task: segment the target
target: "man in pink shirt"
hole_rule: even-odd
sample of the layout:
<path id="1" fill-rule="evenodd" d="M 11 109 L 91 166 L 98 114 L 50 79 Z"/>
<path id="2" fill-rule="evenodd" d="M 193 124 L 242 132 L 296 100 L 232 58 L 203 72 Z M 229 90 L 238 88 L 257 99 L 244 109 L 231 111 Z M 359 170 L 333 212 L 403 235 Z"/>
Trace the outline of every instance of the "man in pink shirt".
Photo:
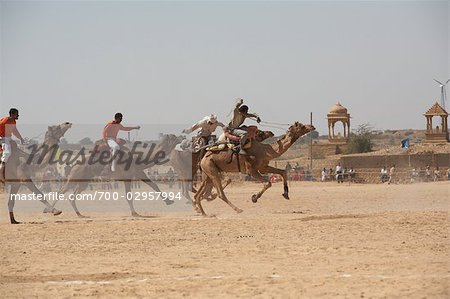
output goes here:
<path id="1" fill-rule="evenodd" d="M 121 124 L 123 116 L 121 113 L 115 113 L 114 120 L 107 123 L 103 130 L 103 140 L 109 147 L 113 156 L 111 167 L 111 169 L 114 173 L 116 165 L 115 155 L 120 148 L 119 144 L 123 144 L 124 140 L 116 138 L 120 130 L 125 131 L 130 131 L 136 129 L 140 129 L 140 126 L 130 127 L 126 127 Z"/>

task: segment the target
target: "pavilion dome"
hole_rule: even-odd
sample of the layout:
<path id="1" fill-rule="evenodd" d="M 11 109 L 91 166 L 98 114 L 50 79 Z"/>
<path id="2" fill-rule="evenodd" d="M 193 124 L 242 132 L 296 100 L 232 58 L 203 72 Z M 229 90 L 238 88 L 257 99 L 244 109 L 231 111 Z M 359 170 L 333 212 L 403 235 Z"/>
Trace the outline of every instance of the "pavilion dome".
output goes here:
<path id="1" fill-rule="evenodd" d="M 346 115 L 348 113 L 347 109 L 340 104 L 340 102 L 338 102 L 330 109 L 329 114 L 338 114 L 342 115 L 342 114 Z"/>

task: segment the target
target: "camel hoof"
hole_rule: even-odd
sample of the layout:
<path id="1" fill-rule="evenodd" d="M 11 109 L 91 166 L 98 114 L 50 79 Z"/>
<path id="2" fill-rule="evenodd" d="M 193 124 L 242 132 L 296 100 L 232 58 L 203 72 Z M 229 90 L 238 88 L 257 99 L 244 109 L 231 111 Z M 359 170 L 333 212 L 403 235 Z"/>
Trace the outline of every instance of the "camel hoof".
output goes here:
<path id="1" fill-rule="evenodd" d="M 20 224 L 22 223 L 15 220 L 16 219 L 11 219 L 10 222 L 12 224 Z"/>
<path id="2" fill-rule="evenodd" d="M 170 205 L 174 204 L 174 201 L 173 200 L 165 199 L 164 201 L 167 206 Z"/>
<path id="3" fill-rule="evenodd" d="M 253 194 L 252 197 L 252 201 L 253 203 L 257 203 L 258 197 L 256 194 Z"/>
<path id="4" fill-rule="evenodd" d="M 237 210 L 236 208 L 236 211 L 238 214 L 243 212 L 243 210 L 238 208 Z"/>
<path id="5" fill-rule="evenodd" d="M 287 200 L 289 200 L 290 199 L 288 193 L 283 193 L 282 196 Z"/>
<path id="6" fill-rule="evenodd" d="M 89 218 L 89 216 L 87 216 L 83 215 L 79 213 L 76 215 L 80 218 Z"/>
<path id="7" fill-rule="evenodd" d="M 51 212 L 52 212 L 54 216 L 60 215 L 62 212 L 61 210 L 58 210 L 54 208 Z"/>

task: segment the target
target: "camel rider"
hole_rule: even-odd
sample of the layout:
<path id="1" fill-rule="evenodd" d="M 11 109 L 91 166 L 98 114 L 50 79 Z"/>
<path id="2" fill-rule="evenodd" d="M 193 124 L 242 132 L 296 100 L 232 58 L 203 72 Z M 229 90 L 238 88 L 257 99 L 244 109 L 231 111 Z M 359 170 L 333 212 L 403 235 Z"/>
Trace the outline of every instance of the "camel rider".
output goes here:
<path id="1" fill-rule="evenodd" d="M 243 99 L 238 99 L 235 108 L 233 112 L 233 116 L 228 125 L 228 129 L 229 129 L 231 134 L 240 137 L 241 151 L 244 154 L 243 148 L 247 140 L 247 127 L 242 125 L 246 118 L 256 118 L 257 123 L 261 123 L 261 119 L 256 114 L 248 113 L 249 106 L 243 105 Z"/>
<path id="2" fill-rule="evenodd" d="M 125 131 L 130 131 L 136 129 L 140 129 L 140 126 L 130 127 L 126 127 L 121 124 L 123 116 L 121 113 L 115 113 L 114 120 L 107 123 L 103 130 L 103 140 L 109 147 L 111 151 L 113 159 L 112 160 L 111 169 L 114 173 L 116 166 L 116 161 L 115 156 L 121 145 L 125 143 L 123 139 L 117 138 L 117 136 L 120 130 Z"/>
<path id="3" fill-rule="evenodd" d="M 223 128 L 225 125 L 217 120 L 217 116 L 214 114 L 205 117 L 201 120 L 189 128 L 182 131 L 183 133 L 188 134 L 198 129 L 200 129 L 197 134 L 197 140 L 195 147 L 201 147 L 210 143 L 212 134 L 216 129 L 219 126 Z"/>
<path id="4" fill-rule="evenodd" d="M 12 134 L 19 139 L 23 145 L 24 140 L 19 132 L 16 127 L 16 122 L 19 118 L 19 111 L 15 108 L 11 108 L 9 112 L 9 116 L 0 119 L 0 142 L 2 149 L 2 154 L 0 160 L 0 175 L 3 175 L 4 179 L 5 165 L 11 155 L 11 140 Z"/>

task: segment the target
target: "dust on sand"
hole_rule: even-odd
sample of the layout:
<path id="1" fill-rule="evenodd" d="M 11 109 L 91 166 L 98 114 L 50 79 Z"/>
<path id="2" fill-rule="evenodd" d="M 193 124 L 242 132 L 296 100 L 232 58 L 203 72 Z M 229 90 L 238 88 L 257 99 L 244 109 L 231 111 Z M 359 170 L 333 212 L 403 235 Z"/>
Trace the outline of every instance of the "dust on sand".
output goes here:
<path id="1" fill-rule="evenodd" d="M 449 182 L 402 185 L 337 185 L 333 183 L 291 183 L 291 201 L 281 198 L 282 185 L 277 183 L 255 204 L 251 203 L 250 195 L 261 188 L 260 184 L 248 183 L 234 184 L 226 190 L 230 200 L 245 211 L 237 216 L 222 200 L 204 203 L 205 211 L 217 217 L 203 218 L 191 212 L 163 213 L 149 219 L 138 219 L 127 216 L 126 210 L 122 213 L 95 213 L 91 219 L 78 219 L 67 205 L 60 205 L 64 212 L 61 216 L 42 215 L 40 208 L 31 213 L 17 214 L 16 219 L 29 222 L 21 225 L 7 224 L 6 200 L 2 194 L 0 233 L 0 298 L 14 297 L 59 298 L 76 296 L 85 297 L 223 297 L 399 297 L 416 298 L 449 296 Z"/>

